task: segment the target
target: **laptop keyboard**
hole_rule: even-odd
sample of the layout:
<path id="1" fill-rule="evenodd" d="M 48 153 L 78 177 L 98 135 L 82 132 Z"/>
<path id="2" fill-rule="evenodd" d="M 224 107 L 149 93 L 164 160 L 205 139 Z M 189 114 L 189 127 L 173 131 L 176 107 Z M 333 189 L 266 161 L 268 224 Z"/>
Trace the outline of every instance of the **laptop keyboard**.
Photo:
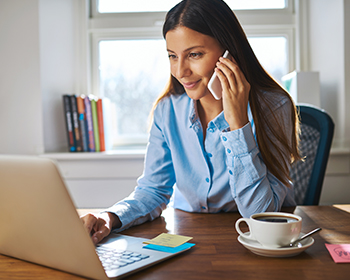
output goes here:
<path id="1" fill-rule="evenodd" d="M 130 264 L 141 261 L 146 259 L 150 256 L 148 255 L 142 254 L 135 252 L 119 250 L 111 248 L 98 246 L 97 248 L 96 246 L 96 251 L 100 259 L 105 270 L 112 270 L 129 265 Z"/>

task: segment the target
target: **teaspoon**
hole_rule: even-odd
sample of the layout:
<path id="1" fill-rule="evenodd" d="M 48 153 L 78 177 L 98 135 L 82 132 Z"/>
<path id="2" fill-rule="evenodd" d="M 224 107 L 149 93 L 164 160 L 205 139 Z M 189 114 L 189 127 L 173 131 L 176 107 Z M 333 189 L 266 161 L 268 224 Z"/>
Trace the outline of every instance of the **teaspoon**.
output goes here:
<path id="1" fill-rule="evenodd" d="M 321 230 L 321 228 L 317 228 L 313 230 L 299 238 L 288 245 L 284 247 L 300 247 L 303 245 L 299 243 L 302 239 L 303 240 L 308 237 L 316 233 Z"/>

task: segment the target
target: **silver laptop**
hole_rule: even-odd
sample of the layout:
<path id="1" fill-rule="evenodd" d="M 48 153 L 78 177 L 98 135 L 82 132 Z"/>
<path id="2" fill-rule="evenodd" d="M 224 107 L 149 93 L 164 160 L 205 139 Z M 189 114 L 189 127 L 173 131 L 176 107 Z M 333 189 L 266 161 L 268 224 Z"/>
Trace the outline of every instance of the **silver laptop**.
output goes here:
<path id="1" fill-rule="evenodd" d="M 90 278 L 99 279 L 121 278 L 178 254 L 145 249 L 143 243 L 146 239 L 117 234 L 113 233 L 99 245 L 95 247 L 83 225 L 57 168 L 54 162 L 46 158 L 19 156 L 0 156 L 0 254 L 6 255 L 60 270 Z"/>

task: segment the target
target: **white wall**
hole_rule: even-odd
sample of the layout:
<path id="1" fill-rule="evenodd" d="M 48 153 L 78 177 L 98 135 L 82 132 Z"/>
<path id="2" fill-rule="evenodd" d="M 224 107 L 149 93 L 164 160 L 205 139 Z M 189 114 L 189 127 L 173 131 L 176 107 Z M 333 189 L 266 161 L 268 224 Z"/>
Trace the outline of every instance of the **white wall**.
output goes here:
<path id="1" fill-rule="evenodd" d="M 11 1 L 1 0 L 0 3 L 0 112 L 0 129 L 1 133 L 0 142 L 0 153 L 17 154 L 36 154 L 44 151 L 42 119 L 42 102 L 41 104 L 42 93 L 40 87 L 40 64 L 39 25 L 39 5 L 38 1 L 19 0 Z"/>
<path id="2" fill-rule="evenodd" d="M 345 110 L 345 127 L 346 125 L 345 139 L 348 139 L 347 145 L 350 146 L 349 141 L 350 143 L 350 109 L 349 111 L 350 105 L 350 1 L 344 1 L 344 49 L 345 53 L 344 62 L 344 73 L 345 85 L 344 87 L 345 91 L 345 95 L 344 93 L 346 99 L 344 103 Z"/>
<path id="3" fill-rule="evenodd" d="M 309 27 L 311 31 L 309 34 L 309 66 L 311 71 L 320 71 L 321 93 L 321 107 L 331 114 L 336 124 L 335 135 L 335 143 L 349 145 L 350 121 L 350 117 L 348 108 L 350 95 L 350 89 L 349 84 L 346 88 L 346 76 L 349 77 L 349 68 L 346 69 L 346 60 L 349 61 L 350 51 L 345 44 L 346 40 L 349 40 L 350 27 L 348 23 L 350 15 L 344 6 L 349 6 L 349 1 L 339 0 L 328 1 L 326 0 L 309 0 Z"/>
<path id="4" fill-rule="evenodd" d="M 40 154 L 46 152 L 65 150 L 67 143 L 62 107 L 62 93 L 75 93 L 78 86 L 78 73 L 77 44 L 78 36 L 77 23 L 79 19 L 77 11 L 79 1 L 65 0 L 0 0 L 0 62 L 0 96 L 2 101 L 0 105 L 0 128 L 3 133 L 0 140 L 0 153 L 19 154 Z"/>
<path id="5" fill-rule="evenodd" d="M 62 94 L 66 93 L 71 94 L 76 92 L 76 82 L 79 78 L 77 74 L 76 36 L 77 32 L 76 28 L 76 23 L 79 19 L 76 15 L 74 3 L 79 1 L 65 0 L 39 0 L 39 26 L 40 58 L 40 76 L 42 99 L 44 135 L 44 140 L 45 152 L 65 150 L 67 145 L 67 141 L 64 122 L 62 104 Z"/>
<path id="6" fill-rule="evenodd" d="M 350 169 L 349 165 L 350 161 L 349 155 L 350 125 L 350 38 L 350 1 L 344 0 L 309 0 L 309 11 L 308 21 L 309 31 L 308 48 L 309 70 L 320 72 L 321 93 L 321 107 L 325 109 L 332 117 L 336 125 L 333 145 L 334 147 L 328 166 L 328 172 L 324 184 L 321 199 L 321 204 L 344 203 L 350 203 Z M 339 149 L 339 154 L 335 151 Z"/>

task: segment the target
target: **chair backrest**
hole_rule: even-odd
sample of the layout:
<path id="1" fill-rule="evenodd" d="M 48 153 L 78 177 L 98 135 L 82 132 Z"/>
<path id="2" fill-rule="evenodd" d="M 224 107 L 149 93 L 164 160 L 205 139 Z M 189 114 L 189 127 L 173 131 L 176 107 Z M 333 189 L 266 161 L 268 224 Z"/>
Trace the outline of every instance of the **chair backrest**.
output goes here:
<path id="1" fill-rule="evenodd" d="M 324 180 L 325 173 L 334 132 L 334 124 L 330 116 L 323 110 L 308 104 L 296 105 L 300 115 L 300 127 L 301 131 L 300 140 L 300 148 L 301 156 L 304 157 L 304 161 L 300 161 L 293 165 L 292 166 L 290 173 L 294 186 L 295 198 L 298 205 L 318 205 Z"/>

